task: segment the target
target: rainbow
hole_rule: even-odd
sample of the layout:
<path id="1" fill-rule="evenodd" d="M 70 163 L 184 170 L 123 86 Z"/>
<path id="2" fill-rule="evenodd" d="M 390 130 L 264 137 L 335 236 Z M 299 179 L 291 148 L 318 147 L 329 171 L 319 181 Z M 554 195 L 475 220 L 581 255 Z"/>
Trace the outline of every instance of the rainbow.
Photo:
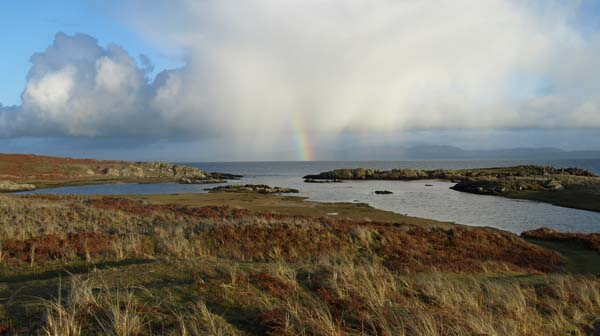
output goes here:
<path id="1" fill-rule="evenodd" d="M 309 139 L 309 134 L 306 129 L 300 115 L 296 114 L 294 125 L 294 138 L 296 149 L 297 156 L 299 161 L 310 161 L 314 160 L 314 152 L 311 143 Z"/>

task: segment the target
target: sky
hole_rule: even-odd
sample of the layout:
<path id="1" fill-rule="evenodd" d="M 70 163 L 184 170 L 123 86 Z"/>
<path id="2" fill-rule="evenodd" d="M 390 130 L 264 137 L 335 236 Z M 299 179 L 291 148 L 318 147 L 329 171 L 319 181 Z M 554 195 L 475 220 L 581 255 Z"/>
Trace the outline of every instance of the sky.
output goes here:
<path id="1" fill-rule="evenodd" d="M 600 1 L 478 0 L 403 1 L 393 0 L 180 0 L 34 1 L 0 2 L 0 144 L 0 151 L 117 159 L 194 161 L 367 159 L 374 149 L 424 145 L 456 145 L 470 150 L 518 147 L 554 147 L 570 150 L 600 150 Z"/>

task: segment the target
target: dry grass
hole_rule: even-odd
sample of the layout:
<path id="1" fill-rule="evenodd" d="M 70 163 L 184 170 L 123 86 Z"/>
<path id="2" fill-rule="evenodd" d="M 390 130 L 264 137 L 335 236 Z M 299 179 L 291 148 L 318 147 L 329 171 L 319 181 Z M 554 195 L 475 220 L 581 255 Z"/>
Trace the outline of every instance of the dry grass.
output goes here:
<path id="1" fill-rule="evenodd" d="M 32 264 L 76 260 L 84 261 L 136 258 L 160 258 L 191 259 L 201 256 L 210 256 L 242 261 L 269 262 L 317 262 L 327 260 L 380 261 L 391 270 L 409 272 L 440 270 L 453 272 L 476 271 L 513 271 L 546 272 L 559 270 L 563 262 L 559 255 L 526 242 L 513 234 L 496 230 L 457 226 L 450 228 L 423 227 L 401 223 L 384 223 L 295 216 L 267 213 L 258 213 L 226 207 L 189 207 L 172 204 L 159 205 L 117 198 L 54 197 L 46 198 L 35 197 L 25 198 L 3 197 L 4 207 L 0 208 L 0 235 L 5 239 L 2 243 L 6 263 L 28 262 Z"/>
<path id="2" fill-rule="evenodd" d="M 530 239 L 534 239 L 549 242 L 564 242 L 576 244 L 600 253 L 600 233 L 594 233 L 585 234 L 577 233 L 567 233 L 561 232 L 547 228 L 539 228 L 539 229 L 523 232 L 520 236 Z"/>
<path id="3" fill-rule="evenodd" d="M 234 329 L 220 316 L 211 312 L 203 302 L 197 302 L 190 307 L 185 313 L 177 316 L 179 323 L 179 329 L 177 330 L 177 334 L 183 336 L 218 336 L 237 335 Z"/>
<path id="4" fill-rule="evenodd" d="M 287 302 L 282 308 L 271 310 L 266 320 L 270 333 L 274 335 L 499 335 L 586 335 L 600 324 L 600 285 L 597 279 L 562 276 L 544 279 L 538 286 L 527 286 L 514 281 L 496 281 L 473 276 L 456 277 L 437 272 L 413 277 L 395 276 L 384 267 L 356 265 L 325 266 L 312 285 L 314 298 L 306 303 L 296 300 Z"/>
<path id="5" fill-rule="evenodd" d="M 600 329 L 600 281 L 590 277 L 556 276 L 541 278 L 533 285 L 478 276 L 458 276 L 435 272 L 410 277 L 394 275 L 383 266 L 347 264 L 317 265 L 307 283 L 292 280 L 272 269 L 273 273 L 247 278 L 248 283 L 226 284 L 209 283 L 200 293 L 208 300 L 191 302 L 183 309 L 174 307 L 172 302 L 145 307 L 136 297 L 143 291 L 147 297 L 151 292 L 139 287 L 113 288 L 93 277 L 85 280 L 76 277 L 70 288 L 70 294 L 66 300 L 46 301 L 46 321 L 42 331 L 44 335 L 81 335 L 82 331 L 112 335 L 141 335 L 160 334 L 183 335 L 239 335 L 246 334 L 228 321 L 233 319 L 230 312 L 224 315 L 214 312 L 217 298 L 220 304 L 238 305 L 246 308 L 246 322 L 256 324 L 256 333 L 272 335 L 556 335 L 587 335 Z M 279 281 L 290 284 L 290 291 L 299 291 L 296 295 L 282 296 L 266 284 Z M 154 318 L 170 321 L 153 331 L 150 321 Z M 227 291 L 236 295 L 222 296 Z M 260 314 L 252 315 L 253 310 Z"/>
<path id="6" fill-rule="evenodd" d="M 64 158 L 34 155 L 10 154 L 0 154 L 0 179 L 9 179 L 13 180 L 28 179 L 41 179 L 54 180 L 65 179 L 84 176 L 87 169 L 107 166 L 112 167 L 124 166 L 128 162 L 120 161 L 101 161 L 90 159 L 80 159 Z"/>
<path id="7" fill-rule="evenodd" d="M 295 270 L 309 277 L 290 280 L 288 276 L 280 274 L 274 268 L 264 269 L 255 276 L 220 277 L 223 281 L 206 280 L 197 293 L 207 301 L 189 302 L 186 309 L 173 308 L 173 304 L 142 306 L 134 297 L 141 288 L 123 295 L 117 290 L 112 299 L 107 296 L 108 290 L 102 289 L 90 299 L 93 309 L 81 309 L 83 303 L 66 302 L 62 308 L 54 304 L 52 319 L 47 319 L 46 330 L 52 330 L 55 325 L 76 330 L 81 326 L 77 321 L 88 321 L 85 329 L 117 335 L 156 334 L 199 335 L 239 335 L 251 325 L 258 334 L 281 335 L 573 335 L 587 335 L 597 328 L 600 311 L 600 282 L 594 278 L 578 276 L 555 276 L 539 278 L 534 284 L 519 283 L 516 279 L 506 278 L 500 279 L 479 275 L 450 275 L 438 272 L 421 274 L 417 276 L 395 275 L 382 266 L 347 264 L 317 265 L 311 270 L 303 268 Z M 153 318 L 172 321 L 153 331 L 149 323 Z M 286 296 L 275 284 L 285 283 Z M 218 306 L 237 307 L 223 310 Z"/>
<path id="8" fill-rule="evenodd" d="M 43 301 L 46 308 L 46 324 L 41 331 L 47 335 L 81 335 L 84 324 L 86 329 L 108 335 L 120 336 L 145 334 L 147 322 L 145 316 L 138 311 L 138 303 L 136 297 L 135 288 L 126 287 L 113 290 L 105 284 L 100 279 L 73 277 L 69 295 L 66 300 L 62 300 L 60 287 L 56 301 Z"/>
<path id="9" fill-rule="evenodd" d="M 155 204 L 116 198 L 2 196 L 0 200 L 1 269 L 0 290 L 0 326 L 11 334 L 78 335 L 471 335 L 588 335 L 600 329 L 600 280 L 592 276 L 559 275 L 565 260 L 556 253 L 529 243 L 513 234 L 494 230 L 456 226 L 451 228 L 422 227 L 403 223 L 383 223 L 265 213 L 226 207 L 191 207 L 172 204 Z M 60 274 L 70 280 L 61 285 Z"/>

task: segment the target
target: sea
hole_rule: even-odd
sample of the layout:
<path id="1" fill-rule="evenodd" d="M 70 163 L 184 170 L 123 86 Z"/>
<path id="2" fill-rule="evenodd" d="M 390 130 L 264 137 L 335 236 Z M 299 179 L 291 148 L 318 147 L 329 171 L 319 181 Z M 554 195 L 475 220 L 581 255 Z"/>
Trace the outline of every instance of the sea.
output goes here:
<path id="1" fill-rule="evenodd" d="M 245 176 L 240 180 L 228 182 L 232 184 L 266 184 L 272 186 L 295 188 L 301 192 L 296 195 L 306 197 L 309 201 L 366 203 L 377 208 L 411 216 L 433 219 L 475 226 L 488 226 L 518 233 L 541 227 L 547 227 L 566 232 L 600 232 L 600 212 L 573 209 L 532 201 L 510 199 L 496 196 L 478 195 L 455 191 L 449 188 L 455 184 L 447 181 L 346 181 L 342 183 L 329 183 L 323 184 L 303 183 L 303 176 L 341 168 L 370 168 L 384 170 L 399 168 L 426 169 L 452 169 L 497 167 L 529 164 L 559 167 L 576 167 L 586 169 L 600 175 L 600 159 L 587 159 L 571 160 L 475 160 L 379 161 L 326 161 L 278 162 L 185 162 L 181 163 L 208 171 L 238 174 Z M 159 184 L 120 184 L 79 186 L 37 190 L 29 193 L 80 194 L 101 195 L 204 193 L 205 189 L 217 186 L 212 184 L 198 185 L 190 185 L 174 183 L 161 183 Z M 394 193 L 389 195 L 375 195 L 374 190 L 388 190 Z"/>

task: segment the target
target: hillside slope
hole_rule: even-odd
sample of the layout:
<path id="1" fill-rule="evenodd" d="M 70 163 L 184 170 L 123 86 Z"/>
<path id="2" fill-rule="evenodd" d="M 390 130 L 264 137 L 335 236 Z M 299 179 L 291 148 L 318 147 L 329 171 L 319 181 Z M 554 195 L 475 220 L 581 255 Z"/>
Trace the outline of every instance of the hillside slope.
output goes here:
<path id="1" fill-rule="evenodd" d="M 87 159 L 62 158 L 36 155 L 10 154 L 0 154 L 0 192 L 5 191 L 31 190 L 32 186 L 36 188 L 54 187 L 58 186 L 126 182 L 155 182 L 180 181 L 185 183 L 220 182 L 229 178 L 236 178 L 236 176 L 225 174 L 205 172 L 197 168 L 161 162 L 144 162 L 110 161 Z"/>

